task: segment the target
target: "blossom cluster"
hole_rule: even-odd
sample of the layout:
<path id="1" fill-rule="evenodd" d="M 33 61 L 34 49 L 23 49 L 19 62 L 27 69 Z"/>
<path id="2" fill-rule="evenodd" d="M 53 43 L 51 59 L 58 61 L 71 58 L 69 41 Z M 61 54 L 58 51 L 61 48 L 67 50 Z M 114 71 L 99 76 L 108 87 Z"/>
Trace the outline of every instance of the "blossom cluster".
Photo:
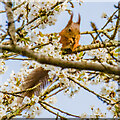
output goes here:
<path id="1" fill-rule="evenodd" d="M 5 115 L 7 115 L 5 114 L 15 110 L 17 107 L 18 109 L 17 100 L 17 96 L 12 95 L 15 93 L 13 92 L 17 92 L 21 90 L 20 89 L 18 86 L 18 80 L 15 76 L 14 72 L 11 73 L 13 74 L 11 74 L 9 79 L 7 79 L 7 81 L 1 84 L 0 91 L 0 119 Z"/>
<path id="2" fill-rule="evenodd" d="M 100 93 L 104 96 L 111 97 L 109 98 L 114 98 L 115 96 L 115 91 L 118 86 L 116 82 L 115 81 L 111 81 L 108 83 L 104 83 L 104 85 L 101 89 Z"/>
<path id="3" fill-rule="evenodd" d="M 102 62 L 106 62 L 106 60 L 110 57 L 107 53 L 107 52 L 106 48 L 100 48 L 96 50 L 95 48 L 95 50 L 87 51 L 87 53 L 89 56 L 96 57 L 96 59 L 98 59 Z"/>
<path id="4" fill-rule="evenodd" d="M 5 66 L 5 62 L 2 58 L 0 61 L 0 74 L 2 74 L 6 71 L 7 67 Z"/>
<path id="5" fill-rule="evenodd" d="M 28 118 L 35 118 L 39 117 L 39 116 L 41 113 L 42 112 L 42 108 L 39 102 L 39 97 L 38 97 L 34 95 L 30 100 L 30 98 L 26 96 L 27 97 L 24 97 L 23 101 L 23 105 L 26 104 L 31 104 L 31 106 L 24 111 L 22 115 L 23 117 Z M 51 104 L 56 102 L 56 101 L 55 97 L 51 97 L 49 100 L 49 104 L 50 102 Z"/>
<path id="6" fill-rule="evenodd" d="M 39 103 L 38 104 L 39 100 L 39 97 L 38 97 L 34 95 L 30 100 L 30 98 L 26 96 L 27 97 L 24 97 L 23 101 L 23 105 L 26 104 L 33 104 L 23 112 L 22 116 L 26 118 L 34 118 L 40 115 L 41 113 L 42 108 L 41 107 Z"/>
<path id="7" fill-rule="evenodd" d="M 20 19 L 25 20 L 25 23 L 26 21 L 27 25 L 25 25 L 25 29 L 28 33 L 31 29 L 33 29 L 37 27 L 41 29 L 41 28 L 43 29 L 48 25 L 54 25 L 57 19 L 57 15 L 63 11 L 67 8 L 67 1 L 63 2 L 62 0 L 39 0 L 35 1 L 29 0 L 23 0 L 21 1 L 22 0 L 15 2 L 14 6 L 20 5 L 23 2 L 27 2 L 21 6 L 22 7 L 16 9 L 14 12 L 14 16 L 17 20 L 20 16 Z M 62 3 L 60 4 L 58 6 L 58 3 Z M 32 21 L 32 23 L 28 23 L 31 21 Z M 35 19 L 36 18 L 38 19 Z"/>

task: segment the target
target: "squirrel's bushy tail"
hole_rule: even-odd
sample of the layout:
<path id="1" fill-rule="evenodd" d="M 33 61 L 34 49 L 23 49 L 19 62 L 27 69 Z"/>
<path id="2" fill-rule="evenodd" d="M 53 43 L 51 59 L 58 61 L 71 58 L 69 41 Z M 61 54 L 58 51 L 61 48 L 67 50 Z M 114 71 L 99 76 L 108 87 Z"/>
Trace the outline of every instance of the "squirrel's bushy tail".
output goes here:
<path id="1" fill-rule="evenodd" d="M 22 96 L 24 97 L 25 96 L 32 97 L 33 94 L 36 94 L 34 95 L 39 96 L 41 89 L 43 89 L 48 83 L 49 75 L 48 74 L 48 70 L 43 69 L 45 68 L 39 67 L 35 69 L 24 79 L 24 80 L 20 87 L 22 91 L 26 90 L 30 88 L 32 88 L 39 84 L 40 82 L 40 86 L 39 86 L 36 88 L 30 91 L 29 91 L 22 93 Z M 22 102 L 23 98 L 22 98 L 20 98 L 19 97 L 18 102 Z"/>

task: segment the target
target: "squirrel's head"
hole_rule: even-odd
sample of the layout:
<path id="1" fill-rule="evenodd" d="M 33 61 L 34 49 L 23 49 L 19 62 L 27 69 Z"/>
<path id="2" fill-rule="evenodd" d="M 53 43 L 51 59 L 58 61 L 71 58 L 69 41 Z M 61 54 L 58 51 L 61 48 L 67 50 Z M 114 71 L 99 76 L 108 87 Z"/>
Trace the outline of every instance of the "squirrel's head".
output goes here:
<path id="1" fill-rule="evenodd" d="M 78 15 L 78 20 L 75 24 L 75 22 L 73 22 L 73 13 L 72 13 L 69 21 L 66 27 L 65 27 L 67 32 L 71 35 L 76 35 L 80 34 L 80 26 L 81 18 L 79 13 Z"/>
<path id="2" fill-rule="evenodd" d="M 63 34 L 68 38 L 69 37 L 70 38 L 74 37 L 79 34 L 80 34 L 80 26 L 81 18 L 79 13 L 78 16 L 78 21 L 77 22 L 73 22 L 73 13 L 72 13 L 69 21 L 68 22 L 68 23 L 64 29 L 63 30 L 64 33 Z"/>
<path id="3" fill-rule="evenodd" d="M 59 33 L 61 37 L 60 43 L 61 42 L 62 43 L 62 47 L 63 49 L 66 48 L 74 49 L 77 45 L 78 47 L 80 36 L 80 26 L 81 18 L 79 13 L 78 16 L 78 21 L 77 22 L 73 22 L 73 13 L 72 13 L 69 21 L 68 22 L 68 23 L 64 29 Z"/>

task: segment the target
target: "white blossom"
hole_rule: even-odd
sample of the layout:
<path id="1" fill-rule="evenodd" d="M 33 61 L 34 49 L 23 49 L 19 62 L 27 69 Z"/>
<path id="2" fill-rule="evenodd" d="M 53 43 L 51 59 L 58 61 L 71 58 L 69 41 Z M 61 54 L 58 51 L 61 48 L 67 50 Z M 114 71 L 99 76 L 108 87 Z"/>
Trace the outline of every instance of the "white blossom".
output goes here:
<path id="1" fill-rule="evenodd" d="M 33 96 L 32 101 L 34 101 L 36 104 L 39 100 L 39 96 L 38 98 L 35 94 L 34 97 Z"/>
<path id="2" fill-rule="evenodd" d="M 81 114 L 80 117 L 83 118 L 88 118 L 87 112 L 86 114 L 85 112 Z"/>
<path id="3" fill-rule="evenodd" d="M 25 96 L 23 100 L 23 104 L 27 104 L 31 102 L 30 98 L 26 96 Z"/>
<path id="4" fill-rule="evenodd" d="M 53 104 L 56 103 L 57 100 L 56 97 L 50 97 L 49 99 L 49 103 Z"/>
<path id="5" fill-rule="evenodd" d="M 111 85 L 109 86 L 111 90 L 115 90 L 117 86 L 117 83 L 116 83 L 113 81 L 109 83 Z"/>
<path id="6" fill-rule="evenodd" d="M 7 108 L 6 106 L 2 105 L 0 105 L 0 120 L 2 117 L 3 116 L 6 114 Z"/>
<path id="7" fill-rule="evenodd" d="M 108 15 L 104 12 L 103 11 L 101 18 L 106 18 L 107 16 Z"/>

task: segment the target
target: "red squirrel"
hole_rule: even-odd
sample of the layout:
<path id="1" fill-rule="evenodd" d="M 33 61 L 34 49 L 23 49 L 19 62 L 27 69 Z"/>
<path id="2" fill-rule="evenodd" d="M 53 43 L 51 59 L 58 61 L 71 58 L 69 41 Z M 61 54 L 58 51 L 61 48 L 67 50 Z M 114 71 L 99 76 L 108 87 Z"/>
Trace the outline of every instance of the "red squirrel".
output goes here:
<path id="1" fill-rule="evenodd" d="M 75 51 L 75 48 L 79 46 L 80 34 L 80 24 L 81 18 L 79 13 L 78 16 L 78 22 L 75 23 L 72 21 L 73 17 L 73 12 L 72 14 L 69 21 L 68 22 L 67 26 L 58 34 L 61 36 L 60 43 L 62 43 L 62 49 L 67 49 L 68 48 L 72 50 L 73 51 Z"/>
<path id="2" fill-rule="evenodd" d="M 25 90 L 29 88 L 31 88 L 35 86 L 39 83 L 41 83 L 41 85 L 35 89 L 31 91 L 26 92 L 23 94 L 21 95 L 25 96 L 32 97 L 32 94 L 34 94 L 38 96 L 40 93 L 41 89 L 43 89 L 45 85 L 49 84 L 48 83 L 48 77 L 49 79 L 48 72 L 48 71 L 41 67 L 39 67 L 35 69 L 24 79 L 24 81 L 21 85 L 21 87 L 20 85 L 21 90 Z M 80 13 L 78 16 L 78 22 L 74 23 L 72 19 L 73 19 L 73 13 L 72 13 L 69 21 L 68 22 L 67 26 L 58 34 L 61 36 L 60 43 L 62 43 L 62 49 L 70 48 L 73 52 L 75 49 L 75 48 L 79 46 L 80 32 L 80 20 L 81 22 Z"/>

